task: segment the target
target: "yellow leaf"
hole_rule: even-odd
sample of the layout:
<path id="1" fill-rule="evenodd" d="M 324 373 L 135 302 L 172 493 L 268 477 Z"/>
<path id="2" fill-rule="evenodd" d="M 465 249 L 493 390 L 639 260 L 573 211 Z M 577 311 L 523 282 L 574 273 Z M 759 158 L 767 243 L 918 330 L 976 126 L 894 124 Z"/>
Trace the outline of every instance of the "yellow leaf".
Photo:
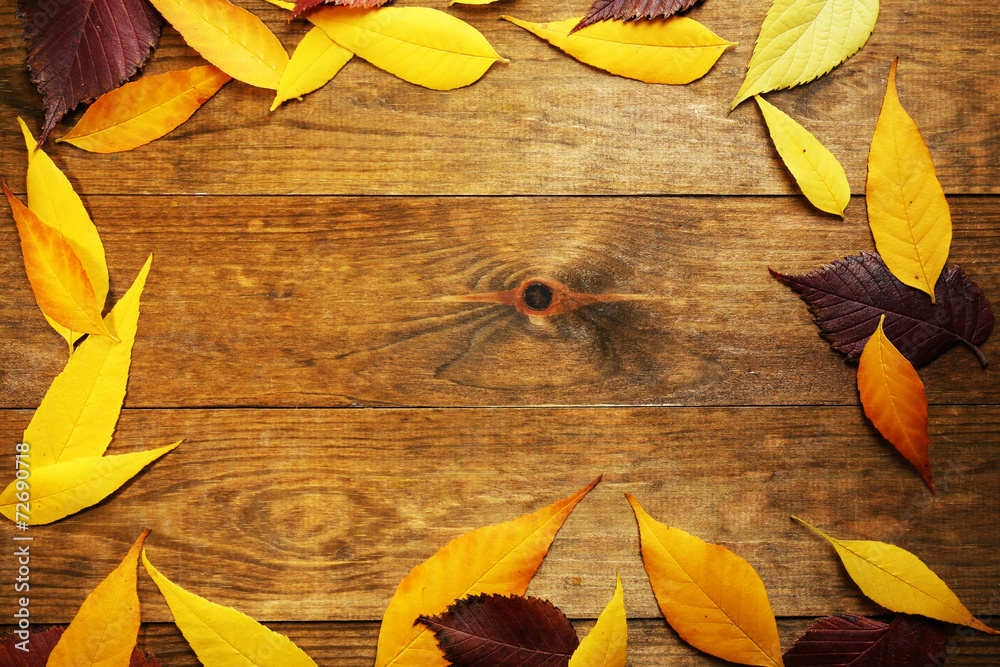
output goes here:
<path id="1" fill-rule="evenodd" d="M 136 335 L 141 296 L 152 260 L 151 255 L 128 291 L 119 301 L 105 319 L 105 325 L 121 340 L 117 344 L 109 337 L 90 337 L 81 344 L 60 374 L 52 383 L 24 433 L 23 441 L 30 444 L 32 467 L 40 467 L 78 458 L 102 456 L 111 441 L 125 395 L 132 349 Z"/>
<path id="2" fill-rule="evenodd" d="M 131 150 L 164 136 L 190 118 L 193 113 L 232 78 L 214 66 L 209 65 L 142 78 L 104 94 L 91 105 L 73 129 L 57 141 L 69 143 L 84 150 L 99 153 L 111 153 Z"/>
<path id="3" fill-rule="evenodd" d="M 137 568 L 140 549 L 150 531 L 146 530 L 140 536 L 118 567 L 114 570 L 90 593 L 48 657 L 47 667 L 59 667 L 81 665 L 107 667 L 128 667 L 140 627 L 140 607 L 137 592 Z"/>
<path id="4" fill-rule="evenodd" d="M 331 80 L 353 56 L 351 52 L 335 43 L 321 28 L 313 27 L 305 36 L 297 46 L 282 76 L 277 88 L 277 93 L 270 110 L 274 111 L 281 103 L 290 99 L 300 97 L 321 87 Z"/>
<path id="5" fill-rule="evenodd" d="M 679 529 L 667 526 L 652 519 L 632 495 L 626 494 L 638 520 L 643 561 L 659 606 L 667 620 L 683 639 L 696 648 L 731 662 L 771 667 L 783 665 L 776 623 L 763 582 L 750 564 L 724 547 L 706 542 Z"/>
<path id="6" fill-rule="evenodd" d="M 469 5 L 483 5 L 490 4 L 500 1 L 498 0 L 450 0 L 449 5 L 450 7 L 456 4 Z"/>
<path id="7" fill-rule="evenodd" d="M 611 600 L 600 615 L 594 628 L 581 642 L 568 663 L 568 667 L 626 667 L 627 624 L 621 579 L 618 575 L 615 592 Z"/>
<path id="8" fill-rule="evenodd" d="M 865 595 L 878 604 L 896 613 L 917 614 L 947 622 L 964 625 L 992 634 L 1000 634 L 976 619 L 944 582 L 915 555 L 899 547 L 878 541 L 840 540 L 830 537 L 816 528 L 796 517 L 792 517 L 829 541 L 834 547 L 851 577 Z"/>
<path id="9" fill-rule="evenodd" d="M 29 516 L 28 525 L 41 525 L 51 523 L 99 502 L 116 490 L 148 464 L 175 448 L 180 441 L 161 448 L 127 454 L 98 457 L 85 457 L 37 468 L 32 466 L 28 480 L 30 488 L 30 505 L 27 512 L 18 504 L 25 502 L 18 498 L 15 480 L 0 495 L 0 514 L 13 521 L 18 511 Z"/>
<path id="10" fill-rule="evenodd" d="M 635 21 L 602 21 L 586 27 L 572 34 L 567 34 L 581 21 L 582 17 L 540 24 L 502 16 L 505 19 L 544 39 L 580 61 L 618 75 L 650 83 L 673 84 L 687 84 L 705 75 L 712 67 L 726 48 L 734 44 L 717 36 L 697 21 L 684 17 L 671 17 L 666 19 Z"/>
<path id="11" fill-rule="evenodd" d="M 419 665 L 423 667 L 445 667 L 448 663 L 439 649 L 433 633 L 424 626 L 413 627 L 419 615 L 435 616 L 441 613 L 454 601 L 466 595 L 487 594 L 522 595 L 549 548 L 558 530 L 579 501 L 601 480 L 599 476 L 592 483 L 570 496 L 535 512 L 501 524 L 480 528 L 453 540 L 430 558 L 414 568 L 400 583 L 383 617 L 378 640 L 376 667 Z"/>
<path id="12" fill-rule="evenodd" d="M 482 77 L 495 61 L 506 61 L 497 54 L 482 34 L 470 25 L 451 15 L 426 7 L 381 7 L 372 11 L 330 6 L 311 12 L 307 18 L 338 44 L 376 66 L 408 82 L 438 90 L 449 90 L 469 85 Z"/>
<path id="13" fill-rule="evenodd" d="M 762 98 L 754 95 L 762 112 L 777 151 L 804 194 L 813 205 L 823 211 L 841 216 L 850 199 L 850 188 L 844 169 L 834 155 L 801 125 Z"/>
<path id="14" fill-rule="evenodd" d="M 257 87 L 276 89 L 288 61 L 288 56 L 278 39 L 255 15 L 225 0 L 151 0 L 152 4 L 181 35 L 187 43 L 211 63 L 234 78 Z"/>
<path id="15" fill-rule="evenodd" d="M 151 564 L 143 549 L 142 556 L 143 565 L 167 602 L 175 623 L 201 662 L 212 667 L 315 667 L 316 663 L 287 637 L 271 630 L 249 617 L 231 608 L 214 603 L 187 591 L 166 578 Z"/>
<path id="16" fill-rule="evenodd" d="M 749 65 L 746 78 L 731 106 L 731 110 L 744 100 L 756 94 L 795 86 L 806 83 L 826 74 L 860 49 L 873 31 L 879 11 L 879 0 L 775 0 L 766 16 Z"/>
<path id="17" fill-rule="evenodd" d="M 293 11 L 296 5 L 292 2 L 287 2 L 284 0 L 266 0 L 271 4 L 280 8 L 284 9 L 288 11 Z"/>
<path id="18" fill-rule="evenodd" d="M 890 72 L 885 97 L 870 147 L 866 193 L 869 221 L 878 252 L 892 273 L 903 283 L 928 293 L 935 303 L 934 288 L 948 256 L 952 235 L 952 228 L 949 209 L 943 190 L 936 176 L 930 154 L 916 125 L 901 106 L 896 90 L 895 79 L 897 61 L 893 62 Z"/>

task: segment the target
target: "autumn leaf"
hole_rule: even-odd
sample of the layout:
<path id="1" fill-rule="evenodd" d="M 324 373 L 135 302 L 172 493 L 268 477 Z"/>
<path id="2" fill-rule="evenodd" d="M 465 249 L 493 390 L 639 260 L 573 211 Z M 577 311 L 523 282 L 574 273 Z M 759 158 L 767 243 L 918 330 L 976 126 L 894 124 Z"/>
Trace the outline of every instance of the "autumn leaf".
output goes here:
<path id="1" fill-rule="evenodd" d="M 571 30 L 570 34 L 596 22 L 616 19 L 625 21 L 647 19 L 667 18 L 681 11 L 686 11 L 700 0 L 596 0 L 591 8 L 583 19 Z"/>
<path id="2" fill-rule="evenodd" d="M 196 110 L 232 78 L 214 66 L 209 65 L 147 77 L 125 85 L 102 96 L 92 104 L 74 128 L 56 142 L 66 142 L 84 150 L 99 153 L 111 153 L 131 150 L 164 136 L 190 118 Z"/>
<path id="3" fill-rule="evenodd" d="M 321 5 L 335 5 L 349 7 L 359 9 L 374 9 L 385 4 L 390 0 L 297 0 L 292 11 L 292 18 L 297 18 L 307 11 Z"/>
<path id="4" fill-rule="evenodd" d="M 785 165 L 792 174 L 803 193 L 811 203 L 822 211 L 841 216 L 850 200 L 850 187 L 844 170 L 835 156 L 810 133 L 790 117 L 760 97 L 754 95 L 761 110 L 775 146 Z"/>
<path id="5" fill-rule="evenodd" d="M 826 74 L 860 49 L 873 31 L 879 11 L 879 0 L 774 0 L 766 16 L 749 65 L 746 78 L 730 108 L 735 109 L 737 105 L 753 95 L 804 84 Z"/>
<path id="6" fill-rule="evenodd" d="M 643 561 L 659 607 L 669 623 L 686 642 L 705 652 L 735 663 L 773 667 L 783 665 L 776 621 L 763 583 L 751 564 L 722 546 L 708 543 L 679 529 L 667 526 L 652 519 L 633 496 L 626 494 L 638 521 Z"/>
<path id="7" fill-rule="evenodd" d="M 621 579 L 619 574 L 616 578 L 616 587 L 613 597 L 600 615 L 595 626 L 583 640 L 570 659 L 568 667 L 626 667 L 627 623 Z"/>
<path id="8" fill-rule="evenodd" d="M 451 665 L 458 667 L 550 667 L 565 666 L 579 643 L 574 629 L 564 614 L 549 601 L 531 597 L 480 594 L 460 599 L 436 616 L 419 616 L 416 622 L 425 626 L 435 633 L 440 648 Z"/>
<path id="9" fill-rule="evenodd" d="M 213 603 L 182 588 L 165 577 L 151 564 L 144 549 L 141 562 L 167 602 L 175 623 L 203 665 L 219 666 L 274 667 L 316 667 L 316 663 L 287 637 L 265 627 L 248 616 L 228 607 Z"/>
<path id="10" fill-rule="evenodd" d="M 54 625 L 41 633 L 30 630 L 16 630 L 0 644 L 0 664 L 11 667 L 45 667 L 49 656 L 65 629 Z M 129 667 L 161 667 L 157 659 L 153 656 L 148 656 L 137 646 L 132 651 L 131 660 L 127 663 Z M 18 648 L 20 644 L 25 650 Z"/>
<path id="11" fill-rule="evenodd" d="M 990 304 L 979 287 L 958 267 L 944 271 L 936 286 L 937 301 L 934 305 L 926 295 L 899 282 L 875 253 L 863 253 L 799 275 L 785 275 L 770 269 L 770 274 L 799 293 L 809 306 L 823 335 L 835 349 L 847 355 L 850 361 L 858 361 L 867 340 L 877 327 L 881 316 L 885 315 L 884 333 L 897 349 L 917 368 L 928 363 L 959 342 L 971 347 L 985 368 L 987 361 L 977 346 L 987 340 L 993 327 L 993 314 Z"/>
<path id="12" fill-rule="evenodd" d="M 809 627 L 784 656 L 786 667 L 903 667 L 945 665 L 947 636 L 940 624 L 914 616 L 899 615 L 889 624 L 862 616 L 850 614 L 839 614 L 819 619 Z"/>
<path id="13" fill-rule="evenodd" d="M 916 125 L 903 108 L 897 94 L 895 81 L 898 59 L 892 63 L 882 108 L 872 140 L 869 154 L 866 193 L 869 222 L 878 252 L 894 275 L 903 283 L 927 293 L 935 301 L 935 286 L 949 254 L 952 232 L 950 212 L 943 190 L 936 176 L 929 151 Z"/>
<path id="14" fill-rule="evenodd" d="M 277 88 L 277 94 L 269 110 L 273 111 L 284 101 L 300 97 L 321 87 L 331 80 L 348 61 L 353 57 L 353 53 L 337 44 L 319 27 L 313 27 L 303 38 L 296 48 L 282 76 Z"/>
<path id="15" fill-rule="evenodd" d="M 581 499 L 600 481 L 599 477 L 588 485 L 570 496 L 535 512 L 501 524 L 480 528 L 453 540 L 430 558 L 414 568 L 400 583 L 383 617 L 378 640 L 376 667 L 403 666 L 418 660 L 423 667 L 447 666 L 432 636 L 425 627 L 414 627 L 414 623 L 420 615 L 431 616 L 442 613 L 452 603 L 463 596 L 482 594 L 523 595 L 560 527 Z"/>
<path id="16" fill-rule="evenodd" d="M 233 78 L 257 87 L 276 89 L 289 58 L 277 37 L 253 14 L 225 0 L 151 0 L 154 6 L 181 35 L 187 43 L 207 60 Z"/>
<path id="17" fill-rule="evenodd" d="M 678 17 L 662 20 L 625 23 L 619 22 L 601 22 L 575 32 L 573 28 L 582 19 L 576 18 L 539 24 L 502 15 L 505 19 L 545 40 L 580 61 L 618 75 L 650 83 L 671 84 L 687 84 L 705 75 L 712 67 L 726 48 L 734 44 L 720 38 L 698 22 L 688 18 Z"/>
<path id="18" fill-rule="evenodd" d="M 850 576 L 866 596 L 878 604 L 894 612 L 908 614 L 918 614 L 946 622 L 964 625 L 992 634 L 1000 634 L 976 619 L 942 580 L 915 555 L 899 547 L 878 541 L 839 540 L 829 536 L 807 523 L 793 516 L 798 521 L 826 539 L 832 544 Z"/>

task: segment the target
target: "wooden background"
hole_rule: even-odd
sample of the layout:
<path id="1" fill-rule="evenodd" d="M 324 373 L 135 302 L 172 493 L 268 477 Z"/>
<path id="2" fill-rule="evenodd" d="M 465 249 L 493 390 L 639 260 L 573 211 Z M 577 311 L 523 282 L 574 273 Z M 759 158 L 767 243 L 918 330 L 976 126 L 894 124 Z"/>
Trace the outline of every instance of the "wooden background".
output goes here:
<path id="1" fill-rule="evenodd" d="M 401 577 L 449 540 L 473 528 L 508 520 L 562 498 L 603 472 L 603 481 L 569 517 L 528 592 L 554 601 L 586 632 L 611 595 L 616 570 L 623 574 L 630 631 L 629 665 L 721 665 L 683 643 L 661 618 L 641 564 L 636 524 L 623 493 L 632 492 L 655 518 L 729 547 L 755 565 L 767 586 L 786 648 L 814 617 L 837 612 L 885 613 L 858 593 L 829 546 L 788 518 L 794 513 L 840 537 L 890 541 L 919 555 L 985 622 L 1000 625 L 1000 375 L 959 347 L 920 371 L 930 400 L 931 459 L 939 492 L 933 499 L 917 474 L 868 424 L 858 403 L 854 367 L 820 339 L 803 302 L 767 275 L 767 266 L 793 273 L 872 248 L 863 199 L 867 152 L 892 59 L 898 54 L 900 99 L 922 129 L 953 211 L 954 239 L 950 256 L 1000 304 L 1000 50 L 1000 2 L 919 3 L 887 0 L 868 45 L 833 73 L 805 87 L 768 95 L 839 156 L 855 194 L 843 221 L 810 208 L 780 163 L 752 101 L 728 115 L 769 2 L 710 0 L 688 14 L 738 46 L 727 51 L 707 77 L 685 87 L 647 85 L 591 69 L 499 18 L 501 12 L 536 21 L 582 15 L 589 2 L 503 1 L 494 6 L 446 9 L 478 27 L 510 64 L 497 64 L 474 86 L 451 92 L 424 91 L 356 59 L 322 90 L 268 114 L 271 92 L 232 82 L 174 134 L 130 153 L 105 157 L 50 143 L 47 150 L 80 192 L 105 242 L 114 300 L 124 292 L 148 254 L 153 253 L 126 402 L 111 453 L 186 442 L 99 505 L 51 526 L 33 528 L 32 610 L 35 624 L 64 623 L 147 526 L 149 556 L 163 573 L 195 593 L 243 611 L 292 637 L 321 665 L 371 666 L 380 617 Z M 9 214 L 3 213 L 0 245 L 0 440 L 12 449 L 66 355 L 34 305 Z M 0 12 L 0 175 L 23 194 L 26 158 L 15 115 L 39 131 L 42 106 L 24 67 L 20 28 L 11 1 Z M 576 291 L 620 297 L 546 319 L 460 297 L 512 288 L 533 277 L 560 281 Z M 197 664 L 151 582 L 142 575 L 142 643 L 167 667 Z M 1000 640 L 951 627 L 951 665 L 996 665 Z M 146 70 L 157 73 L 201 62 L 169 27 Z M 241 0 L 292 48 L 307 28 L 261 0 Z M 13 560 L 4 546 L 0 622 L 12 616 Z M 997 335 L 981 348 L 1000 363 Z"/>

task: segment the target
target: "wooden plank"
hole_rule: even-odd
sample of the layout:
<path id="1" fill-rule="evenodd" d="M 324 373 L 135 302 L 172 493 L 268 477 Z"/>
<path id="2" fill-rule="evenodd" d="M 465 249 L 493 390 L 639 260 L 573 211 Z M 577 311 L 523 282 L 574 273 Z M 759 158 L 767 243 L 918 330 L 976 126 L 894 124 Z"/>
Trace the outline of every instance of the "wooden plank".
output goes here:
<path id="1" fill-rule="evenodd" d="M 1000 484 L 1000 415 L 995 407 L 955 406 L 936 410 L 931 421 L 932 462 L 939 494 L 932 498 L 913 469 L 872 431 L 857 408 L 757 408 L 253 410 L 127 410 L 110 451 L 119 453 L 187 438 L 184 444 L 97 506 L 52 525 L 32 528 L 32 617 L 36 623 L 68 622 L 78 602 L 114 567 L 143 528 L 153 529 L 146 546 L 151 560 L 167 577 L 214 601 L 236 607 L 262 621 L 378 621 L 402 576 L 452 539 L 478 527 L 512 519 L 570 494 L 602 472 L 605 478 L 565 523 L 528 592 L 551 600 L 573 618 L 595 618 L 606 603 L 616 570 L 629 593 L 629 613 L 651 619 L 659 615 L 639 556 L 636 524 L 623 494 L 631 491 L 655 518 L 731 548 L 758 568 L 777 615 L 806 617 L 837 612 L 877 613 L 848 578 L 830 546 L 788 517 L 794 514 L 840 537 L 888 541 L 916 553 L 945 580 L 974 613 L 993 613 L 1000 602 Z M 168 611 L 147 577 L 140 584 L 145 621 L 169 621 Z M 29 415 L 24 411 L 0 411 L 0 442 L 15 442 Z M 0 580 L 13 582 L 12 559 L 3 559 Z M 0 597 L 0 615 L 9 618 L 11 596 Z"/>
<path id="2" fill-rule="evenodd" d="M 873 247 L 861 199 L 851 202 L 847 222 L 811 214 L 802 201 L 785 198 L 166 198 L 86 197 L 107 249 L 115 298 L 123 292 L 150 251 L 155 257 L 146 292 L 127 399 L 129 407 L 251 406 L 625 404 L 857 404 L 855 368 L 824 342 L 800 298 L 767 275 L 768 266 L 795 273 Z M 65 361 L 65 346 L 39 315 L 24 274 L 13 224 L 0 226 L 0 266 L 13 278 L 0 287 L 0 406 L 34 408 Z M 963 266 L 991 297 L 1000 293 L 1000 216 L 992 198 L 952 198 L 955 231 L 950 260 Z M 969 349 L 954 349 L 921 371 L 932 404 L 999 403 L 1000 383 L 993 367 L 983 370 Z M 534 278 L 556 279 L 578 292 L 619 295 L 626 300 L 598 303 L 549 318 L 529 318 L 507 305 L 464 301 L 459 297 L 508 289 Z M 998 360 L 997 335 L 981 347 L 988 358 Z"/>
<path id="3" fill-rule="evenodd" d="M 617 77 L 580 63 L 499 17 L 505 11 L 524 19 L 543 21 L 584 13 L 587 3 L 557 9 L 542 0 L 521 0 L 516 8 L 450 7 L 447 11 L 474 24 L 511 63 L 495 65 L 478 84 L 452 92 L 429 91 L 406 83 L 355 58 L 325 89 L 268 114 L 272 92 L 233 82 L 173 135 L 132 152 L 113 156 L 91 155 L 65 145 L 48 147 L 84 193 L 341 194 L 792 194 L 797 192 L 770 143 L 753 101 L 726 115 L 745 72 L 769 0 L 738 4 L 707 2 L 687 14 L 738 45 L 728 51 L 706 77 L 688 86 L 657 86 Z M 1000 4 L 963 2 L 946 3 L 884 3 L 875 33 L 861 52 L 827 76 L 805 87 L 772 95 L 772 101 L 798 119 L 834 152 L 846 167 L 854 194 L 863 193 L 868 145 L 893 57 L 901 56 L 899 83 L 902 98 L 928 142 L 944 187 L 948 193 L 1000 193 L 1000 136 L 994 120 L 1000 112 L 1000 63 L 994 45 L 1000 26 Z M 0 79 L 0 172 L 10 179 L 24 169 L 23 144 L 12 116 L 22 115 L 37 129 L 42 117 L 40 99 L 29 81 L 13 2 L 0 9 Z M 148 69 L 154 73 L 201 63 L 172 29 L 167 29 Z M 302 21 L 285 26 L 285 13 L 259 0 L 240 0 L 239 4 L 259 14 L 290 48 L 307 29 Z"/>

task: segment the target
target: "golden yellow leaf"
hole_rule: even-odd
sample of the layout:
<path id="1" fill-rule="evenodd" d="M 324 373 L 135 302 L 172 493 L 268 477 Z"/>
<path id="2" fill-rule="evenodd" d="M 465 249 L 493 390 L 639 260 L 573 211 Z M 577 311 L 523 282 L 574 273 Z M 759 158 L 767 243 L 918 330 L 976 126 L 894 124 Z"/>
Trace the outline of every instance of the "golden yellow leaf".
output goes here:
<path id="1" fill-rule="evenodd" d="M 450 7 L 456 4 L 469 5 L 483 5 L 490 4 L 500 1 L 498 0 L 450 0 L 449 5 Z"/>
<path id="2" fill-rule="evenodd" d="M 369 10 L 330 6 L 321 8 L 310 13 L 307 18 L 338 44 L 376 66 L 406 81 L 432 89 L 449 90 L 469 85 L 481 78 L 494 62 L 506 60 L 499 56 L 480 32 L 460 19 L 435 9 L 424 7 L 385 7 Z"/>
<path id="3" fill-rule="evenodd" d="M 437 616 L 457 599 L 467 595 L 486 594 L 522 595 L 540 564 L 557 532 L 579 501 L 601 480 L 599 476 L 592 483 L 570 496 L 535 512 L 505 523 L 480 528 L 453 540 L 430 558 L 414 568 L 400 583 L 383 617 L 378 640 L 376 667 L 419 665 L 423 667 L 444 667 L 449 664 L 439 649 L 433 633 L 423 625 L 414 627 L 414 622 L 420 615 Z"/>
<path id="4" fill-rule="evenodd" d="M 896 613 L 917 614 L 947 622 L 964 625 L 992 634 L 1000 634 L 976 619 L 944 582 L 915 555 L 899 547 L 878 541 L 840 540 L 834 538 L 796 517 L 792 517 L 829 541 L 834 547 L 851 577 L 865 595 L 878 604 Z"/>
<path id="5" fill-rule="evenodd" d="M 187 120 L 231 78 L 215 66 L 208 65 L 142 78 L 104 94 L 91 105 L 73 129 L 56 142 L 66 142 L 84 150 L 99 153 L 111 153 L 131 150 L 164 136 Z"/>
<path id="6" fill-rule="evenodd" d="M 674 84 L 685 84 L 704 76 L 732 43 L 720 38 L 698 22 L 685 17 L 637 21 L 601 21 L 569 34 L 583 17 L 539 24 L 502 15 L 505 19 L 544 39 L 578 60 L 620 76 L 636 79 L 649 83 Z"/>
<path id="7" fill-rule="evenodd" d="M 290 99 L 300 97 L 321 87 L 331 80 L 353 56 L 352 52 L 338 45 L 319 27 L 313 27 L 303 38 L 296 48 L 282 76 L 277 88 L 277 94 L 269 110 L 273 111 L 282 103 Z"/>
<path id="8" fill-rule="evenodd" d="M 616 587 L 613 597 L 599 617 L 595 626 L 581 642 L 568 663 L 568 667 L 626 667 L 627 624 L 622 585 L 619 574 L 616 578 Z"/>
<path id="9" fill-rule="evenodd" d="M 98 457 L 103 455 L 111 441 L 126 391 L 132 349 L 136 335 L 141 296 L 152 260 L 150 255 L 130 288 L 105 318 L 106 327 L 120 339 L 117 343 L 108 337 L 90 337 L 81 344 L 60 374 L 52 383 L 24 433 L 23 442 L 30 443 L 32 467 L 41 467 L 81 457 Z"/>
<path id="10" fill-rule="evenodd" d="M 201 662 L 212 667 L 315 667 L 316 663 L 287 637 L 271 630 L 249 617 L 231 608 L 214 603 L 187 591 L 165 577 L 151 564 L 143 549 L 142 554 L 143 565 L 167 602 L 175 623 Z"/>
<path id="11" fill-rule="evenodd" d="M 30 500 L 21 500 L 29 496 L 20 496 L 14 481 L 0 494 L 0 513 L 14 522 L 16 513 L 29 515 L 25 522 L 31 525 L 42 525 L 51 523 L 99 502 L 112 493 L 137 474 L 142 468 L 179 445 L 180 441 L 157 449 L 118 455 L 79 458 L 43 467 L 31 468 L 29 478 Z M 27 511 L 20 505 L 30 501 Z"/>
<path id="12" fill-rule="evenodd" d="M 942 188 L 936 176 L 930 154 L 916 125 L 900 104 L 895 83 L 897 61 L 893 61 L 889 75 L 886 92 L 869 151 L 866 196 L 869 221 L 878 252 L 892 273 L 903 283 L 928 293 L 935 303 L 934 287 L 949 255 L 952 231 L 949 208 Z"/>
<path id="13" fill-rule="evenodd" d="M 766 16 L 749 65 L 746 77 L 730 109 L 753 95 L 804 84 L 826 74 L 856 52 L 864 45 L 874 29 L 879 9 L 879 0 L 774 0 Z"/>
<path id="14" fill-rule="evenodd" d="M 288 56 L 278 39 L 255 15 L 225 0 L 151 0 L 152 4 L 181 35 L 187 43 L 211 63 L 234 78 L 257 87 L 276 89 L 288 61 Z"/>
<path id="15" fill-rule="evenodd" d="M 652 519 L 633 496 L 626 494 L 639 524 L 643 561 L 659 606 L 667 620 L 683 639 L 696 648 L 731 662 L 770 667 L 783 665 L 776 623 L 763 582 L 750 564 L 724 547 L 706 542 L 679 529 L 667 526 Z"/>
<path id="16" fill-rule="evenodd" d="M 823 211 L 841 216 L 850 200 L 850 187 L 843 168 L 835 156 L 810 133 L 790 117 L 760 97 L 754 95 L 761 110 L 775 146 L 784 163 L 792 174 L 803 193 L 812 204 Z"/>
<path id="17" fill-rule="evenodd" d="M 109 574 L 88 596 L 50 654 L 47 663 L 47 667 L 63 667 L 80 665 L 106 667 L 128 667 L 140 627 L 140 609 L 137 591 L 137 569 L 139 554 L 149 530 L 145 530 L 140 536 L 118 567 Z"/>

